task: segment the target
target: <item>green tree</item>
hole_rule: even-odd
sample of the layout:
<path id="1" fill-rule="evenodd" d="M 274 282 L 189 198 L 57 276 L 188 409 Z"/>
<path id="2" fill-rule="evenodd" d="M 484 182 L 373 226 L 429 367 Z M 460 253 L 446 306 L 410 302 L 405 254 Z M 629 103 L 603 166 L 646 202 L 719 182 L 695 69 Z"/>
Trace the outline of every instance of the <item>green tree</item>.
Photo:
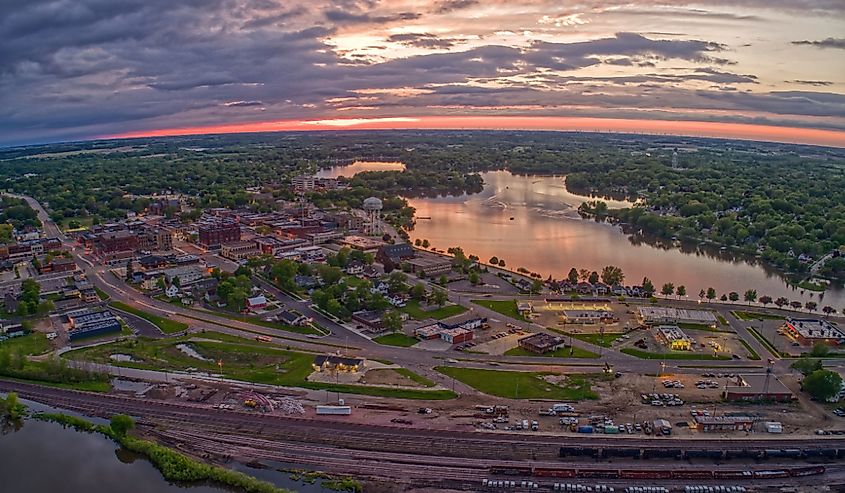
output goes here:
<path id="1" fill-rule="evenodd" d="M 421 300 L 425 298 L 426 293 L 426 289 L 424 283 L 417 283 L 409 289 L 409 294 L 413 300 Z"/>
<path id="2" fill-rule="evenodd" d="M 611 286 L 617 284 L 621 284 L 624 280 L 624 274 L 621 268 L 613 265 L 609 265 L 602 268 L 601 276 L 602 282 L 606 284 Z"/>
<path id="3" fill-rule="evenodd" d="M 568 279 L 570 283 L 575 284 L 577 283 L 579 279 L 579 275 L 578 270 L 574 267 L 572 267 L 569 272 L 567 278 Z"/>
<path id="4" fill-rule="evenodd" d="M 682 297 L 686 296 L 686 287 L 683 285 L 677 286 L 676 293 L 678 297 Z"/>
<path id="5" fill-rule="evenodd" d="M 717 294 L 715 289 L 712 287 L 708 287 L 706 293 L 706 298 L 710 301 L 711 301 L 716 298 Z"/>
<path id="6" fill-rule="evenodd" d="M 338 267 L 322 264 L 317 266 L 317 272 L 324 284 L 329 285 L 333 285 L 339 282 L 343 275 L 342 270 Z"/>
<path id="7" fill-rule="evenodd" d="M 655 288 L 652 282 L 648 277 L 644 277 L 642 283 L 642 288 L 643 292 L 646 297 L 651 297 L 655 291 Z"/>
<path id="8" fill-rule="evenodd" d="M 598 283 L 599 279 L 599 275 L 597 271 L 593 271 L 589 274 L 588 278 L 588 282 L 592 284 L 594 284 Z"/>
<path id="9" fill-rule="evenodd" d="M 498 257 L 494 256 L 490 258 L 489 263 L 493 265 L 498 265 L 499 260 Z"/>
<path id="10" fill-rule="evenodd" d="M 730 292 L 728 295 L 728 299 L 729 297 L 730 301 L 735 302 L 739 300 L 739 294 L 736 292 Z"/>
<path id="11" fill-rule="evenodd" d="M 468 278 L 469 282 L 473 285 L 477 285 L 480 281 L 480 277 L 477 271 L 474 270 L 469 273 Z"/>
<path id="12" fill-rule="evenodd" d="M 810 353 L 811 356 L 816 357 L 825 357 L 829 355 L 830 351 L 830 347 L 823 342 L 817 342 L 813 347 Z"/>
<path id="13" fill-rule="evenodd" d="M 822 361 L 819 359 L 804 358 L 800 358 L 792 363 L 790 367 L 797 370 L 806 376 L 814 372 L 814 371 L 823 369 Z"/>
<path id="14" fill-rule="evenodd" d="M 447 303 L 448 299 L 448 294 L 445 289 L 433 288 L 430 296 L 431 302 L 437 305 L 442 307 Z"/>
<path id="15" fill-rule="evenodd" d="M 424 238 L 422 242 L 422 246 L 424 249 L 428 249 L 430 247 L 430 243 L 429 240 L 425 239 Z"/>
<path id="16" fill-rule="evenodd" d="M 842 384 L 842 379 L 838 372 L 821 369 L 814 371 L 803 379 L 802 383 L 802 387 L 810 396 L 819 401 L 824 401 L 833 397 L 841 390 Z"/>
<path id="17" fill-rule="evenodd" d="M 447 284 L 448 280 L 447 276 L 444 274 L 442 274 L 439 279 L 439 284 L 443 286 L 444 286 Z"/>
<path id="18" fill-rule="evenodd" d="M 533 294 L 538 294 L 541 292 L 542 288 L 542 283 L 539 279 L 535 279 L 532 283 L 531 292 Z"/>
<path id="19" fill-rule="evenodd" d="M 666 283 L 662 286 L 661 290 L 661 294 L 668 296 L 673 294 L 675 290 L 674 284 L 672 283 Z"/>
<path id="20" fill-rule="evenodd" d="M 764 295 L 759 298 L 760 303 L 762 303 L 765 307 L 773 301 L 771 297 L 767 295 Z"/>
<path id="21" fill-rule="evenodd" d="M 422 240 L 418 238 L 414 241 L 414 245 L 418 247 L 420 247 L 422 243 L 421 241 Z"/>
<path id="22" fill-rule="evenodd" d="M 699 292 L 699 300 L 701 300 L 705 298 L 706 296 L 706 291 L 703 289 L 702 288 Z"/>
<path id="23" fill-rule="evenodd" d="M 405 288 L 405 284 L 407 280 L 407 276 L 404 272 L 398 271 L 394 271 L 389 274 L 388 281 L 389 290 L 393 293 L 404 292 Z"/>
<path id="24" fill-rule="evenodd" d="M 757 297 L 757 291 L 752 289 L 748 289 L 744 294 L 743 297 L 744 301 L 748 302 L 749 304 L 756 301 Z"/>
<path id="25" fill-rule="evenodd" d="M 384 313 L 381 318 L 384 328 L 389 331 L 396 332 L 402 329 L 402 322 L 400 314 L 396 310 L 391 310 Z"/>
<path id="26" fill-rule="evenodd" d="M 133 419 L 129 416 L 124 414 L 119 414 L 112 416 L 110 422 L 110 427 L 113 432 L 119 437 L 124 437 L 132 428 L 133 430 L 135 424 Z"/>

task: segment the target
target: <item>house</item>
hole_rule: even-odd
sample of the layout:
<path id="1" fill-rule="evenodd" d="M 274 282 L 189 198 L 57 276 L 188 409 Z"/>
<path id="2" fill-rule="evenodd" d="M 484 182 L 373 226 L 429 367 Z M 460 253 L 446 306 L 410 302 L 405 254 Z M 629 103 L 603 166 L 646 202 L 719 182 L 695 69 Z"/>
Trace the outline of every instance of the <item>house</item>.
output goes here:
<path id="1" fill-rule="evenodd" d="M 382 312 L 376 311 L 362 311 L 352 313 L 352 319 L 361 324 L 370 332 L 382 332 L 384 328 L 382 320 Z"/>
<path id="2" fill-rule="evenodd" d="M 261 295 L 252 297 L 246 299 L 246 306 L 247 310 L 254 311 L 260 310 L 266 308 L 268 302 L 265 296 Z"/>
<path id="3" fill-rule="evenodd" d="M 16 313 L 18 308 L 18 298 L 10 293 L 6 293 L 4 299 L 5 309 L 7 313 Z"/>
<path id="4" fill-rule="evenodd" d="M 370 289 L 371 294 L 379 294 L 386 295 L 389 291 L 389 287 L 388 283 L 381 281 L 376 281 Z"/>
<path id="5" fill-rule="evenodd" d="M 83 300 L 87 303 L 94 303 L 100 301 L 99 297 L 95 289 L 91 288 L 88 288 L 81 290 L 81 295 Z"/>
<path id="6" fill-rule="evenodd" d="M 350 372 L 354 373 L 360 371 L 365 365 L 365 360 L 360 358 L 353 358 L 334 355 L 320 355 L 316 357 L 311 367 L 316 371 L 325 371 Z"/>
<path id="7" fill-rule="evenodd" d="M 542 354 L 554 351 L 563 346 L 564 342 L 563 338 L 544 333 L 535 333 L 519 339 L 518 344 L 519 347 L 536 354 Z"/>
<path id="8" fill-rule="evenodd" d="M 295 311 L 285 310 L 278 314 L 277 317 L 278 321 L 293 326 L 302 326 L 306 325 L 312 321 L 311 319 L 304 315 L 300 313 Z"/>
<path id="9" fill-rule="evenodd" d="M 599 283 L 594 284 L 594 292 L 599 295 L 605 295 L 609 293 L 611 289 L 610 286 L 607 285 L 603 283 L 599 282 Z"/>
<path id="10" fill-rule="evenodd" d="M 610 292 L 614 295 L 619 296 L 623 296 L 627 294 L 627 291 L 624 286 L 623 286 L 619 284 L 615 284 L 610 288 Z"/>
<path id="11" fill-rule="evenodd" d="M 294 281 L 297 286 L 304 289 L 308 289 L 313 288 L 318 286 L 319 284 L 315 278 L 311 276 L 296 275 L 294 278 Z"/>
<path id="12" fill-rule="evenodd" d="M 388 264 L 399 265 L 402 261 L 415 257 L 415 252 L 412 246 L 406 243 L 399 243 L 401 244 L 387 245 L 380 248 L 377 253 L 376 259 L 383 264 L 387 263 Z"/>
<path id="13" fill-rule="evenodd" d="M 166 288 L 165 291 L 165 295 L 170 298 L 174 298 L 178 295 L 179 291 L 179 289 L 176 285 L 172 284 Z"/>
<path id="14" fill-rule="evenodd" d="M 593 286 L 591 283 L 582 281 L 583 282 L 579 282 L 576 286 L 576 291 L 580 294 L 592 294 L 593 292 Z"/>
<path id="15" fill-rule="evenodd" d="M 397 295 L 388 296 L 387 300 L 393 307 L 401 308 L 406 306 L 406 297 L 402 295 L 396 294 Z"/>
<path id="16" fill-rule="evenodd" d="M 345 269 L 346 274 L 351 275 L 361 275 L 364 270 L 364 265 L 361 261 L 353 261 L 349 261 Z"/>

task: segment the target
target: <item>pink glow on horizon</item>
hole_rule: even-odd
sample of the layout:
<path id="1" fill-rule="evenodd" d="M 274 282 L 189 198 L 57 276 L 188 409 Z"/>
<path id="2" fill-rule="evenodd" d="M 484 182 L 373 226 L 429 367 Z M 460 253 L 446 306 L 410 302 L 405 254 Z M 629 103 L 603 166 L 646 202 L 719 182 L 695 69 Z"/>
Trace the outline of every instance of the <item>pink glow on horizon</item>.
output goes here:
<path id="1" fill-rule="evenodd" d="M 689 121 L 617 119 L 610 118 L 490 116 L 423 116 L 415 117 L 303 120 L 295 120 L 243 123 L 139 131 L 105 136 L 109 139 L 211 134 L 287 131 L 420 129 L 443 130 L 543 130 L 633 133 L 754 140 L 845 147 L 845 131 L 737 123 Z"/>

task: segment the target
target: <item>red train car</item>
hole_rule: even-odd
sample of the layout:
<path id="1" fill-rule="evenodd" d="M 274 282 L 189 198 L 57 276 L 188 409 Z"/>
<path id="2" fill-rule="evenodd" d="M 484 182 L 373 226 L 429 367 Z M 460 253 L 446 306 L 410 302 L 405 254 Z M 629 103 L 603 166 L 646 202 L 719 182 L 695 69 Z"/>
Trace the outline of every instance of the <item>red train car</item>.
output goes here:
<path id="1" fill-rule="evenodd" d="M 713 471 L 705 470 L 677 470 L 672 472 L 672 479 L 710 479 L 714 477 Z"/>
<path id="2" fill-rule="evenodd" d="M 544 468 L 534 467 L 534 475 L 540 477 L 568 478 L 576 478 L 576 471 L 573 469 L 564 469 Z"/>
<path id="3" fill-rule="evenodd" d="M 672 471 L 668 470 L 659 470 L 621 470 L 619 477 L 625 479 L 672 479 Z"/>

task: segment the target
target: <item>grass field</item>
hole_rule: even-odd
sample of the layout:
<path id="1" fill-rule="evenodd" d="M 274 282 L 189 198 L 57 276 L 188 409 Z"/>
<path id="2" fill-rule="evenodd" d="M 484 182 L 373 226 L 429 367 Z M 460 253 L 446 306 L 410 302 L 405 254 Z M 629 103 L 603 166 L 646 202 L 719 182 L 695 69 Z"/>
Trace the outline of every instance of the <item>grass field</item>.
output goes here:
<path id="1" fill-rule="evenodd" d="M 401 347 L 410 347 L 420 342 L 419 340 L 401 333 L 391 333 L 393 334 L 388 334 L 372 339 L 372 340 L 378 344 Z"/>
<path id="2" fill-rule="evenodd" d="M 543 377 L 553 373 L 526 372 L 464 368 L 441 366 L 434 369 L 456 379 L 486 394 L 505 398 L 520 399 L 541 399 L 574 400 L 597 399 L 597 394 L 591 390 L 591 382 L 597 378 L 602 378 L 602 375 L 594 375 L 572 374 L 568 375 L 562 386 L 546 382 Z"/>
<path id="3" fill-rule="evenodd" d="M 289 332 L 303 334 L 325 335 L 311 326 L 293 326 L 277 322 L 267 321 L 255 316 L 237 314 L 220 310 L 202 310 L 192 309 L 199 313 L 204 313 L 232 320 Z"/>
<path id="4" fill-rule="evenodd" d="M 505 352 L 504 355 L 509 356 L 542 357 L 575 358 L 599 358 L 598 354 L 576 347 L 571 348 L 567 346 L 558 349 L 554 351 L 542 354 L 536 354 L 520 347 L 513 348 Z"/>
<path id="5" fill-rule="evenodd" d="M 506 301 L 488 300 L 472 300 L 472 303 L 490 309 L 508 317 L 525 322 L 528 320 L 520 314 L 517 309 L 517 304 L 515 300 Z"/>
<path id="6" fill-rule="evenodd" d="M 40 355 L 50 350 L 51 346 L 44 333 L 38 332 L 34 332 L 28 335 L 12 338 L 4 341 L 0 341 L 0 350 L 8 351 L 12 354 L 20 353 L 26 355 Z"/>
<path id="7" fill-rule="evenodd" d="M 456 397 L 454 393 L 448 390 L 400 389 L 381 387 L 313 382 L 307 381 L 307 377 L 312 373 L 313 354 L 287 350 L 274 346 L 215 332 L 157 340 L 141 338 L 70 351 L 63 356 L 70 359 L 106 363 L 124 367 L 171 371 L 192 368 L 202 371 L 221 374 L 226 378 L 264 384 L 304 388 L 344 393 L 411 399 L 441 400 Z M 187 355 L 176 347 L 180 344 L 186 344 L 204 358 L 200 359 Z M 109 357 L 113 354 L 123 354 L 131 356 L 133 361 L 114 362 Z"/>
<path id="8" fill-rule="evenodd" d="M 461 305 L 447 305 L 431 310 L 424 310 L 421 308 L 418 300 L 410 300 L 401 310 L 409 315 L 412 319 L 419 320 L 430 318 L 440 320 L 458 315 L 467 311 L 467 308 Z"/>
<path id="9" fill-rule="evenodd" d="M 597 334 L 572 334 L 573 338 L 599 346 L 607 348 L 612 347 L 614 341 L 625 334 L 621 333 L 606 333 L 603 335 L 595 333 Z M 565 333 L 567 335 L 571 335 L 566 333 Z"/>
<path id="10" fill-rule="evenodd" d="M 687 352 L 654 353 L 632 348 L 623 348 L 620 352 L 627 354 L 643 359 L 656 360 L 730 360 L 730 356 L 707 354 L 703 354 Z"/>
<path id="11" fill-rule="evenodd" d="M 741 320 L 747 321 L 754 320 L 783 320 L 784 317 L 777 315 L 745 311 L 732 311 L 732 314 L 737 318 Z"/>
<path id="12" fill-rule="evenodd" d="M 115 301 L 108 304 L 109 306 L 132 314 L 145 319 L 157 326 L 163 333 L 169 334 L 181 332 L 188 328 L 188 325 L 182 322 L 172 320 L 137 309 L 124 303 Z"/>

